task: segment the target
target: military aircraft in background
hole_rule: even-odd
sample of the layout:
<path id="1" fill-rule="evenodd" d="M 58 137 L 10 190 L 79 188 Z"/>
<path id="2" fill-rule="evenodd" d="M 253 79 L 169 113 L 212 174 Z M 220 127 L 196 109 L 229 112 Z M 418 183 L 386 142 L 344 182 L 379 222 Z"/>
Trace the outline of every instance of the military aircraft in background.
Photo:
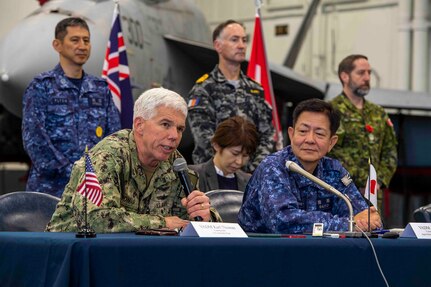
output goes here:
<path id="1" fill-rule="evenodd" d="M 219 59 L 212 46 L 210 29 L 202 13 L 193 2 L 186 0 L 119 0 L 122 28 L 126 43 L 133 93 L 135 98 L 145 90 L 154 86 L 161 86 L 172 89 L 185 96 L 199 77 L 212 69 Z M 46 2 L 38 9 L 19 22 L 0 42 L 0 103 L 8 123 L 0 122 L 1 130 L 8 135 L 0 138 L 4 152 L 0 148 L 0 161 L 5 161 L 17 153 L 25 159 L 25 154 L 22 149 L 20 125 L 22 110 L 22 96 L 26 87 L 35 75 L 53 68 L 58 63 L 58 55 L 51 46 L 54 35 L 54 28 L 57 22 L 66 17 L 77 16 L 84 18 L 89 23 L 92 46 L 92 55 L 84 67 L 86 72 L 96 75 L 101 75 L 104 58 L 113 16 L 114 0 L 57 0 Z M 315 97 L 323 98 L 326 84 L 316 82 L 296 74 L 290 69 L 280 66 L 274 66 L 272 71 L 276 96 L 280 107 L 287 101 L 298 102 L 306 98 Z M 193 147 L 191 134 L 185 134 L 180 149 L 186 155 L 190 154 Z"/>
<path id="2" fill-rule="evenodd" d="M 211 31 L 202 13 L 194 3 L 189 0 L 119 0 L 122 28 L 126 44 L 134 98 L 150 87 L 161 86 L 174 90 L 185 96 L 199 77 L 212 69 L 219 59 L 211 44 Z M 90 26 L 92 49 L 92 55 L 84 67 L 86 72 L 100 76 L 113 15 L 114 0 L 53 0 L 44 2 L 42 6 L 22 20 L 7 34 L 0 41 L 0 162 L 9 161 L 29 161 L 22 147 L 21 132 L 22 96 L 26 87 L 35 75 L 53 68 L 58 63 L 58 55 L 51 46 L 54 35 L 54 28 L 57 22 L 66 17 L 77 16 L 84 18 Z M 431 164 L 431 155 L 428 151 L 428 138 L 430 126 L 431 96 L 427 94 L 372 88 L 368 99 L 390 110 L 390 115 L 396 127 L 399 143 L 400 167 L 393 187 L 411 192 L 423 190 L 430 184 Z M 310 98 L 330 99 L 342 90 L 340 84 L 310 79 L 295 73 L 292 69 L 312 15 L 316 14 L 311 11 L 304 20 L 298 38 L 294 43 L 284 65 L 277 65 L 270 63 L 271 76 L 278 110 L 284 132 L 291 121 L 291 111 L 300 101 Z M 179 149 L 190 162 L 193 140 L 188 128 Z M 314 0 L 311 8 L 316 9 L 318 1 Z M 247 65 L 247 61 L 243 67 L 245 72 Z"/>

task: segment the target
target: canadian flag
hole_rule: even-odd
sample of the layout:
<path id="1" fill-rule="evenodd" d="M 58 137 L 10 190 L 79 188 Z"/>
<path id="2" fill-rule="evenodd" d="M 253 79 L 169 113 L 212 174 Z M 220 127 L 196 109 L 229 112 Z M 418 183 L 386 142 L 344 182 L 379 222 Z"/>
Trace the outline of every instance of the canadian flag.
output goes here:
<path id="1" fill-rule="evenodd" d="M 280 124 L 274 95 L 272 85 L 271 77 L 268 68 L 266 54 L 262 29 L 259 13 L 257 13 L 255 20 L 254 34 L 252 46 L 251 54 L 248 66 L 247 75 L 256 81 L 261 84 L 264 90 L 265 97 L 265 101 L 269 103 L 272 107 L 273 119 L 273 124 L 276 130 L 275 139 L 277 146 L 278 151 L 283 147 L 283 138 Z"/>
<path id="2" fill-rule="evenodd" d="M 373 205 L 376 209 L 378 209 L 377 202 L 377 176 L 376 171 L 373 165 L 371 163 L 370 165 L 369 176 L 367 180 L 365 192 L 365 198 L 367 198 Z"/>

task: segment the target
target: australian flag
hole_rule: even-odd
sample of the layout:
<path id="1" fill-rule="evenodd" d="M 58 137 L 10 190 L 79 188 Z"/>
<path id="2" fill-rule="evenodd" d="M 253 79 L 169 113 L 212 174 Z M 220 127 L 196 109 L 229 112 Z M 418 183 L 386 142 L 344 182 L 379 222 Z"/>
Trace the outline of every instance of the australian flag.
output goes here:
<path id="1" fill-rule="evenodd" d="M 78 186 L 77 191 L 79 193 L 95 204 L 95 205 L 100 206 L 103 200 L 103 196 L 102 189 L 95 173 L 90 159 L 87 152 L 85 155 L 85 174 L 83 182 Z"/>
<path id="2" fill-rule="evenodd" d="M 133 98 L 131 89 L 130 76 L 126 51 L 126 48 L 122 32 L 120 18 L 119 7 L 116 3 L 114 11 L 113 22 L 105 57 L 102 74 L 102 77 L 106 79 L 113 98 L 114 103 L 120 112 L 121 116 L 121 124 L 122 128 L 132 128 L 133 120 Z"/>

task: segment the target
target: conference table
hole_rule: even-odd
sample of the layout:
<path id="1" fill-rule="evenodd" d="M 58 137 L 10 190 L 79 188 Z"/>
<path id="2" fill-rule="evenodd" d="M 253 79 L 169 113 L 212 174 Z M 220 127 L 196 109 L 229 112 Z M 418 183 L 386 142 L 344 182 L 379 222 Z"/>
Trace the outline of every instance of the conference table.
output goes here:
<path id="1" fill-rule="evenodd" d="M 346 286 L 386 286 L 377 266 L 370 244 L 366 238 L 317 238 L 310 236 L 303 238 L 258 237 L 240 238 L 208 238 L 169 236 L 152 236 L 136 235 L 132 233 L 98 234 L 96 238 L 76 238 L 75 233 L 19 232 L 0 232 L 0 286 L 165 286 Z M 431 286 L 431 240 L 425 240 L 409 238 L 388 239 L 382 238 L 371 238 L 381 267 L 390 286 L 394 287 Z"/>

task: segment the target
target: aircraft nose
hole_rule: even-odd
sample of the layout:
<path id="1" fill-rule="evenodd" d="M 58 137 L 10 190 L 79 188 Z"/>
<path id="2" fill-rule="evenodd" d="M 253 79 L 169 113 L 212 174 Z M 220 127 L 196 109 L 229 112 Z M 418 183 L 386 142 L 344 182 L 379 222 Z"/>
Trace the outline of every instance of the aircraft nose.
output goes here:
<path id="1" fill-rule="evenodd" d="M 33 78 L 40 73 L 52 69 L 58 61 L 58 56 L 51 46 L 51 43 L 54 37 L 54 28 L 56 24 L 63 17 L 56 15 L 42 18 L 42 15 L 37 14 L 28 17 L 23 20 L 14 28 L 0 40 L 0 102 L 8 110 L 17 116 L 21 117 L 22 111 L 22 97 L 25 89 Z"/>

